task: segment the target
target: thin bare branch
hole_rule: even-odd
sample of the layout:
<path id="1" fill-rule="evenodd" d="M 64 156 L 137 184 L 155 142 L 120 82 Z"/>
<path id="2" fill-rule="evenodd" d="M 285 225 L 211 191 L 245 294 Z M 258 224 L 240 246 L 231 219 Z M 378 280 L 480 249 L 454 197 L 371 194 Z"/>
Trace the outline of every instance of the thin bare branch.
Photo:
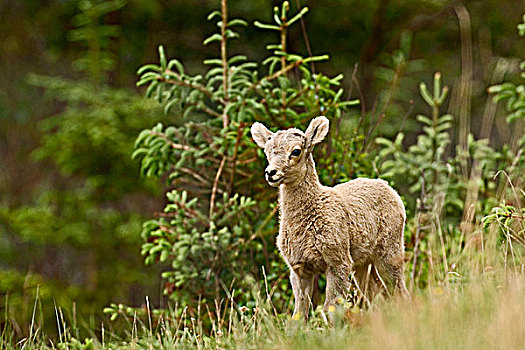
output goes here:
<path id="1" fill-rule="evenodd" d="M 168 79 L 167 79 L 162 76 L 158 76 L 156 80 L 163 82 L 173 85 L 182 86 L 180 87 L 185 87 L 197 90 L 201 92 L 205 95 L 211 99 L 213 99 L 213 93 L 210 91 L 204 86 L 200 84 L 193 83 L 187 82 L 181 79 L 182 80 Z M 165 72 L 173 75 L 178 76 L 175 72 L 168 70 Z M 219 102 L 224 103 L 224 101 L 219 100 Z"/>
<path id="2" fill-rule="evenodd" d="M 282 75 L 287 73 L 291 70 L 299 66 L 303 63 L 303 60 L 301 59 L 292 63 L 271 75 L 264 78 L 262 80 L 270 81 L 275 79 Z"/>
<path id="3" fill-rule="evenodd" d="M 313 55 L 309 40 L 308 34 L 307 34 L 305 22 L 303 16 L 301 16 L 300 20 L 302 33 L 306 47 L 309 57 L 313 57 Z M 314 61 L 310 61 L 310 67 L 313 75 L 314 73 L 315 75 L 315 66 Z M 297 10 L 300 11 L 302 6 L 300 2 L 300 0 L 296 0 Z"/>
<path id="4" fill-rule="evenodd" d="M 182 167 L 177 170 L 192 176 L 193 177 L 203 184 L 205 185 L 209 185 L 210 183 L 210 181 L 206 179 L 199 174 L 192 170 L 184 167 Z"/>
<path id="5" fill-rule="evenodd" d="M 150 134 L 153 135 L 157 136 L 161 138 L 169 144 L 170 144 L 171 147 L 178 150 L 182 150 L 187 151 L 192 149 L 190 146 L 178 144 L 174 143 L 172 140 L 168 139 L 166 135 L 162 133 L 154 131 L 151 131 Z"/>
<path id="6" fill-rule="evenodd" d="M 216 198 L 218 183 L 224 167 L 227 157 L 224 156 L 217 171 L 214 182 L 210 199 L 210 203 L 209 216 L 211 218 L 213 214 L 215 206 L 215 202 Z"/>

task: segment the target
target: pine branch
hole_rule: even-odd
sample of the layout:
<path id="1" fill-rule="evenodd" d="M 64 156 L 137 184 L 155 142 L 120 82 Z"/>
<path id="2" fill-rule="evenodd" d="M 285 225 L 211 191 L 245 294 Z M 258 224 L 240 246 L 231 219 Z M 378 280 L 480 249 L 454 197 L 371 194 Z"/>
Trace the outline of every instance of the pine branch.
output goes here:
<path id="1" fill-rule="evenodd" d="M 213 93 L 207 89 L 206 88 L 206 87 L 200 84 L 186 82 L 182 80 L 168 79 L 160 75 L 157 78 L 158 81 L 170 84 L 197 90 L 201 92 L 205 95 L 211 99 L 215 99 L 213 97 Z M 175 72 L 166 69 L 166 73 L 178 76 Z M 224 100 L 219 100 L 220 104 L 224 104 Z"/>
<path id="2" fill-rule="evenodd" d="M 224 167 L 226 160 L 227 156 L 223 156 L 222 160 L 216 174 L 214 182 L 210 199 L 210 203 L 209 216 L 211 220 L 211 218 L 213 214 L 215 206 L 216 195 L 217 191 L 218 183 Z"/>
<path id="3" fill-rule="evenodd" d="M 196 149 L 194 148 L 189 147 L 191 146 L 177 144 L 171 140 L 167 138 L 167 136 L 161 132 L 151 131 L 150 134 L 161 138 L 169 144 L 170 144 L 171 147 L 178 150 L 188 151 L 189 150 Z"/>

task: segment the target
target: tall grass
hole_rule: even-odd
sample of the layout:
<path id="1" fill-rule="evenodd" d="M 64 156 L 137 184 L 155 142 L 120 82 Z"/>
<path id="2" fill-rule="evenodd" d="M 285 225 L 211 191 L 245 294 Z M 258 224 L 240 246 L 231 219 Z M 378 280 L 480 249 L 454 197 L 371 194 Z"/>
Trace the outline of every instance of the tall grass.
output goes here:
<path id="1" fill-rule="evenodd" d="M 465 283 L 452 284 L 448 288 L 436 287 L 415 294 L 412 299 L 407 301 L 394 299 L 372 305 L 371 310 L 348 309 L 340 315 L 339 322 L 331 326 L 327 325 L 321 311 L 317 310 L 308 324 L 293 320 L 288 316 L 275 316 L 269 300 L 260 297 L 254 309 L 230 307 L 223 322 L 217 322 L 210 333 L 203 331 L 201 320 L 189 317 L 187 313 L 177 316 L 172 312 L 165 313 L 151 323 L 148 317 L 141 318 L 131 317 L 128 329 L 118 334 L 114 330 L 101 327 L 91 338 L 80 340 L 71 335 L 77 331 L 67 324 L 63 313 L 57 309 L 57 320 L 60 330 L 59 339 L 50 340 L 35 327 L 31 336 L 25 339 L 15 340 L 8 324 L 4 324 L 0 344 L 1 349 L 169 349 L 177 348 L 206 349 L 232 348 L 247 349 L 428 349 L 521 349 L 525 343 L 525 333 L 522 328 L 525 323 L 525 282 L 522 275 L 506 274 L 501 271 L 491 275 L 479 276 Z M 215 314 L 211 316 L 216 322 L 221 315 Z"/>

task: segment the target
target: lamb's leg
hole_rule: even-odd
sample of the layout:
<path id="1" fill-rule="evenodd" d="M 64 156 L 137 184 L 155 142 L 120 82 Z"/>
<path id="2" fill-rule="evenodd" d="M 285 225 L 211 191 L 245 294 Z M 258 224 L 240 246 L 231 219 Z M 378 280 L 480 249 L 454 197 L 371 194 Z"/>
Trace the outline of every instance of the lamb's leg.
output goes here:
<path id="1" fill-rule="evenodd" d="M 381 284 L 377 280 L 377 278 L 375 270 L 375 266 L 371 264 L 362 264 L 364 265 L 354 266 L 354 275 L 360 291 L 368 300 L 370 303 L 377 296 L 381 293 L 383 288 Z"/>
<path id="2" fill-rule="evenodd" d="M 326 272 L 326 281 L 327 285 L 326 290 L 326 299 L 324 305 L 325 311 L 332 311 L 331 308 L 336 306 L 338 298 L 342 298 L 342 300 L 346 300 L 349 291 L 350 285 L 350 279 L 351 267 L 348 265 L 343 263 L 336 266 L 333 265 L 328 268 Z"/>
<path id="3" fill-rule="evenodd" d="M 379 273 L 383 279 L 388 279 L 384 282 L 388 282 L 394 286 L 395 292 L 406 298 L 410 296 L 404 280 L 404 267 L 403 254 L 401 253 L 394 257 L 378 261 L 377 266 Z"/>
<path id="4" fill-rule="evenodd" d="M 403 297 L 405 298 L 409 298 L 410 294 L 406 286 L 403 275 L 405 274 L 403 273 L 404 269 L 403 266 L 394 266 L 392 270 L 392 275 L 394 279 L 394 283 L 396 291 Z"/>
<path id="5" fill-rule="evenodd" d="M 314 275 L 307 273 L 302 273 L 299 275 L 292 270 L 290 276 L 292 287 L 294 293 L 295 301 L 293 319 L 298 319 L 304 317 L 305 322 L 308 318 L 309 307 L 312 300 L 313 291 L 314 287 Z"/>
<path id="6" fill-rule="evenodd" d="M 311 304 L 312 302 L 312 308 L 315 310 L 317 306 L 318 304 L 319 306 L 320 297 L 319 282 L 320 274 L 318 273 L 316 273 L 313 278 L 313 288 Z"/>

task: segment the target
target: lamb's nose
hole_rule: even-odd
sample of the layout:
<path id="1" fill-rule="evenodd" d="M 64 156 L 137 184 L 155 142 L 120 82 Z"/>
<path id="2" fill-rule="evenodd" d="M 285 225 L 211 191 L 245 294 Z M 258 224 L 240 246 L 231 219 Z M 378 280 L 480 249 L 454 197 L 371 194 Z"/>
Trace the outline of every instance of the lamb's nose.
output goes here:
<path id="1" fill-rule="evenodd" d="M 271 177 L 277 173 L 277 170 L 273 169 L 269 171 L 265 171 L 266 175 L 270 177 Z"/>

